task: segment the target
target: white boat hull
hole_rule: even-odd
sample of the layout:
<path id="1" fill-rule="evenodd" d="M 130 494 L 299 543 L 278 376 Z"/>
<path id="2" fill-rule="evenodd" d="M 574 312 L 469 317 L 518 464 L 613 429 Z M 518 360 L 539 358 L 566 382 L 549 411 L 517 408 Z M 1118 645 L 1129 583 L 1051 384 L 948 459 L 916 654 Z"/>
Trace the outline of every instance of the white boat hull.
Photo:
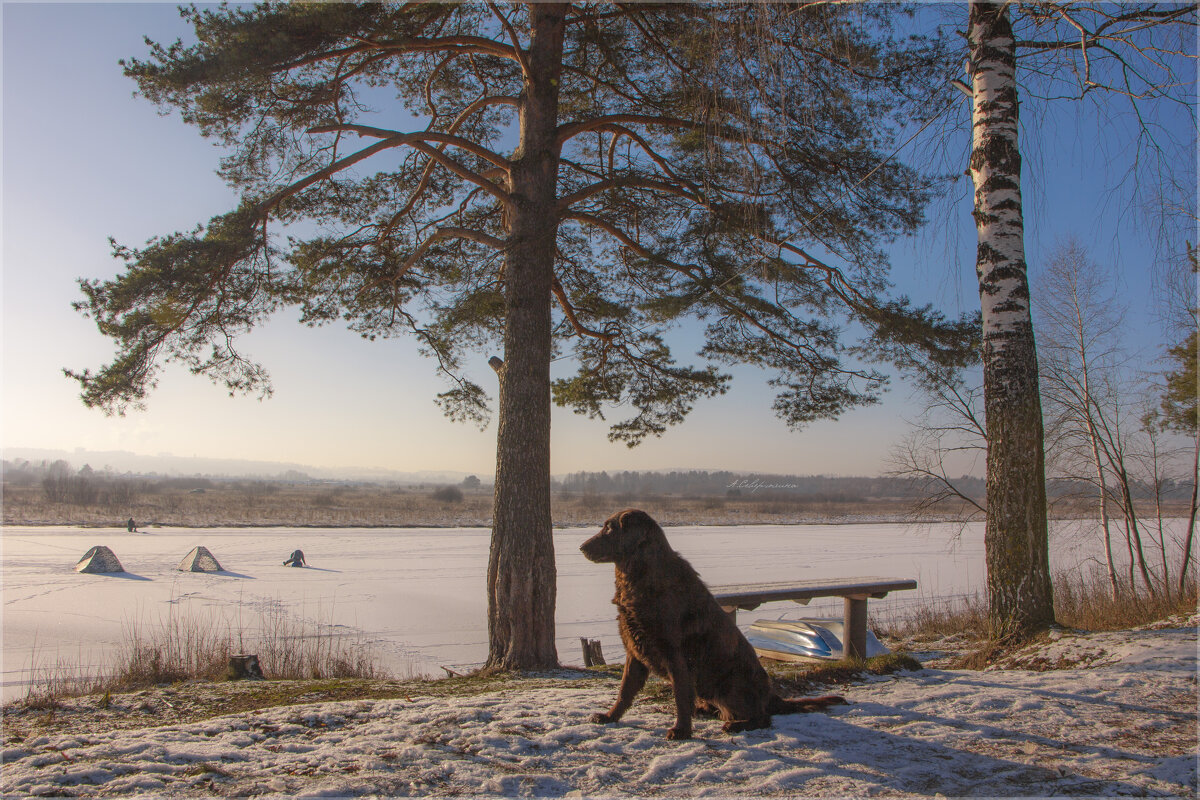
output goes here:
<path id="1" fill-rule="evenodd" d="M 757 620 L 745 635 L 760 657 L 788 661 L 835 661 L 843 658 L 844 623 L 842 619 L 828 618 L 824 619 L 778 620 Z M 866 635 L 866 654 L 868 658 L 890 652 L 869 629 Z"/>

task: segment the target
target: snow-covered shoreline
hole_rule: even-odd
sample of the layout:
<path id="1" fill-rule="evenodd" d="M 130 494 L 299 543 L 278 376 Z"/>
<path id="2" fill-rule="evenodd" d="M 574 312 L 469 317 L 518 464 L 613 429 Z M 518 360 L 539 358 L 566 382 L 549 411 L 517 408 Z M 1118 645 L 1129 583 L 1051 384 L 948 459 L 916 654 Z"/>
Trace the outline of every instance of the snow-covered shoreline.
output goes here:
<path id="1" fill-rule="evenodd" d="M 852 703 L 826 714 L 778 716 L 772 729 L 727 737 L 715 721 L 699 721 L 694 741 L 669 743 L 670 702 L 661 695 L 642 698 L 618 726 L 588 723 L 588 715 L 612 702 L 613 678 L 570 672 L 551 680 L 519 681 L 471 695 L 449 697 L 415 692 L 410 696 L 296 704 L 175 723 L 137 724 L 135 707 L 121 727 L 101 727 L 83 713 L 69 731 L 41 733 L 35 724 L 6 726 L 0 790 L 7 796 L 450 796 L 823 796 L 878 795 L 1014 796 L 1083 795 L 1195 796 L 1196 792 L 1196 615 L 1169 628 L 1093 634 L 1066 633 L 1012 655 L 1003 668 L 981 671 L 930 669 L 872 678 L 839 689 Z"/>

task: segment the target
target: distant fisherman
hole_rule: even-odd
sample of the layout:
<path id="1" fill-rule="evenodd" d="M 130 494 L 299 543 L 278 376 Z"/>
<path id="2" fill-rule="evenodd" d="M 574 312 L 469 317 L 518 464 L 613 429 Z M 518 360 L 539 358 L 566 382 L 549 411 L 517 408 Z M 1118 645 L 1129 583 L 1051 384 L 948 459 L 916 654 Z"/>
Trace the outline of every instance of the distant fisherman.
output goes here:
<path id="1" fill-rule="evenodd" d="M 291 555 L 283 564 L 284 566 L 301 567 L 306 566 L 305 562 L 305 558 L 302 550 L 296 549 Z"/>
<path id="2" fill-rule="evenodd" d="M 132 533 L 133 532 L 137 532 L 134 519 L 132 517 L 127 520 L 127 531 Z"/>

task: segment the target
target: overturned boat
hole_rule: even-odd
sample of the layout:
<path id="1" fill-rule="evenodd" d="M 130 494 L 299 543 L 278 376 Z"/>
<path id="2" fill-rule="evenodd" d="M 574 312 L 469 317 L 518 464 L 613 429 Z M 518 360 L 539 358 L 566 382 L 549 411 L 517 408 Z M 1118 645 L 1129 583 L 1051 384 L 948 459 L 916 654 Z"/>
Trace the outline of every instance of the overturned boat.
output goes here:
<path id="1" fill-rule="evenodd" d="M 757 620 L 746 633 L 746 637 L 760 657 L 784 661 L 830 661 L 839 660 L 843 658 L 844 622 L 839 618 L 815 618 L 792 620 Z M 866 635 L 866 657 L 872 657 L 890 652 L 868 628 Z"/>

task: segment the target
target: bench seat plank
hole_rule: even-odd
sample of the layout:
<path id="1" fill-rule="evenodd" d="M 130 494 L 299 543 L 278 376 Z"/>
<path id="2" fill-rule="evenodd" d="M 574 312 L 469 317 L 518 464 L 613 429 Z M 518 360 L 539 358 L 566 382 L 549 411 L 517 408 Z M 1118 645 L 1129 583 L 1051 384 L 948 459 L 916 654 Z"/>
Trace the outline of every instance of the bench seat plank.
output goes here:
<path id="1" fill-rule="evenodd" d="M 766 602 L 786 600 L 806 600 L 820 597 L 843 596 L 866 596 L 880 598 L 892 591 L 915 589 L 917 584 L 916 580 L 875 577 L 866 577 L 835 581 L 818 579 L 786 582 L 734 584 L 709 587 L 712 593 L 723 607 L 732 608 L 753 609 Z"/>

